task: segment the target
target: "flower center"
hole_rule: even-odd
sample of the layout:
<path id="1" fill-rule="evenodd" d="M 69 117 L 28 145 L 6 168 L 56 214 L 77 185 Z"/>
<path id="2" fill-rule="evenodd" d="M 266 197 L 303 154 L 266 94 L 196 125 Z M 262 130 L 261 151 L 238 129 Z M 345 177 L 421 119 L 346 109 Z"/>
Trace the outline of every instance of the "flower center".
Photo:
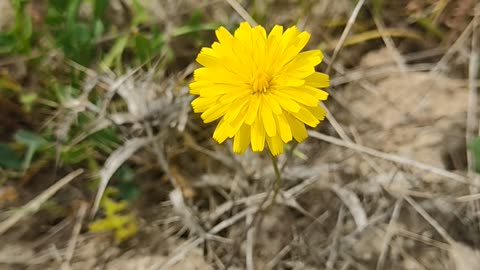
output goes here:
<path id="1" fill-rule="evenodd" d="M 253 93 L 265 93 L 268 89 L 270 86 L 271 76 L 270 76 L 262 70 L 258 70 L 254 76 L 252 80 L 251 86 L 253 91 Z"/>

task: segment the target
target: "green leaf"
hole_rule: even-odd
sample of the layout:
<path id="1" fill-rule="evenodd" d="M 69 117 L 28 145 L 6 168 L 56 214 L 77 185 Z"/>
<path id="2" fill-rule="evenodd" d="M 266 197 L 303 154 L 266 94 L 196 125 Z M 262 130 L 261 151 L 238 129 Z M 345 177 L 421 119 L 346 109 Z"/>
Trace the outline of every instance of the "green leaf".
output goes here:
<path id="1" fill-rule="evenodd" d="M 28 1 L 22 0 L 12 0 L 12 6 L 15 11 L 15 19 L 12 32 L 16 38 L 15 51 L 20 52 L 25 52 L 29 51 L 30 47 L 31 40 L 33 32 L 33 29 L 31 16 L 26 13 L 25 8 Z"/>
<path id="2" fill-rule="evenodd" d="M 148 14 L 145 9 L 142 5 L 138 0 L 133 0 L 132 3 L 132 8 L 134 16 L 132 22 L 132 27 L 136 27 L 141 24 L 147 22 L 148 22 L 149 18 Z"/>
<path id="3" fill-rule="evenodd" d="M 82 144 L 77 146 L 71 147 L 67 146 L 62 148 L 61 153 L 61 160 L 66 164 L 71 164 L 69 165 L 77 164 L 86 160 L 92 157 L 91 153 L 92 151 L 86 145 Z"/>
<path id="4" fill-rule="evenodd" d="M 94 0 L 94 5 L 93 9 L 94 13 L 94 20 L 96 21 L 101 20 L 103 16 L 108 5 L 108 0 Z"/>
<path id="5" fill-rule="evenodd" d="M 19 130 L 15 133 L 14 137 L 17 142 L 23 144 L 27 146 L 27 152 L 25 155 L 22 168 L 25 170 L 30 166 L 33 157 L 38 148 L 39 148 L 47 144 L 47 141 L 40 136 L 31 132 L 24 130 Z"/>
<path id="6" fill-rule="evenodd" d="M 139 197 L 140 191 L 138 186 L 135 182 L 135 175 L 134 171 L 131 167 L 127 165 L 122 165 L 113 176 L 119 182 L 118 187 L 119 193 L 119 197 L 123 200 L 131 201 Z"/>
<path id="7" fill-rule="evenodd" d="M 22 160 L 7 144 L 1 143 L 0 144 L 0 167 L 7 169 L 9 169 L 18 170 L 22 168 Z"/>
<path id="8" fill-rule="evenodd" d="M 40 136 L 36 134 L 26 130 L 21 129 L 16 132 L 14 136 L 15 140 L 19 143 L 29 146 L 30 145 L 37 147 L 43 146 L 48 142 Z"/>
<path id="9" fill-rule="evenodd" d="M 33 106 L 35 102 L 38 98 L 38 95 L 35 93 L 25 93 L 20 96 L 20 102 L 22 103 L 23 107 L 26 112 L 31 112 Z"/>
<path id="10" fill-rule="evenodd" d="M 438 38 L 441 39 L 444 37 L 444 33 L 431 21 L 427 18 L 423 17 L 420 17 L 416 19 L 416 23 L 420 25 L 422 27 L 428 32 Z"/>
<path id="11" fill-rule="evenodd" d="M 129 38 L 128 34 L 117 39 L 115 43 L 111 49 L 108 53 L 104 58 L 101 64 L 102 67 L 111 67 L 114 61 L 118 59 L 122 56 L 124 50 L 127 44 Z"/>
<path id="12" fill-rule="evenodd" d="M 385 4 L 384 0 L 372 0 L 372 2 L 373 12 L 374 16 L 381 16 L 382 12 L 383 12 L 384 2 Z"/>
<path id="13" fill-rule="evenodd" d="M 16 45 L 16 41 L 15 36 L 11 33 L 0 33 L 0 54 L 4 54 L 9 53 L 13 51 Z"/>
<path id="14" fill-rule="evenodd" d="M 477 173 L 480 173 L 480 137 L 475 137 L 477 138 L 473 139 L 469 146 L 470 150 L 472 153 L 474 157 L 475 163 L 475 169 Z"/>

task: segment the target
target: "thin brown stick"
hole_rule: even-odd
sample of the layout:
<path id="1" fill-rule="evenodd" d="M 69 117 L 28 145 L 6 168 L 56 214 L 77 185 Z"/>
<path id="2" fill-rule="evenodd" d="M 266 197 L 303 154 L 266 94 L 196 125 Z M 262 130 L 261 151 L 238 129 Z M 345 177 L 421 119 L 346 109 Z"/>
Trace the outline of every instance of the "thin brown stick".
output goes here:
<path id="1" fill-rule="evenodd" d="M 386 47 L 392 56 L 398 67 L 401 72 L 404 73 L 408 71 L 408 70 L 405 59 L 402 56 L 398 50 L 395 46 L 395 44 L 391 36 L 387 35 L 385 29 L 386 28 L 381 18 L 377 16 L 374 16 L 373 18 L 376 25 L 379 31 L 386 46 Z"/>
<path id="2" fill-rule="evenodd" d="M 72 231 L 72 237 L 71 237 L 66 250 L 65 253 L 65 260 L 62 264 L 62 269 L 71 269 L 70 264 L 70 262 L 73 257 L 75 249 L 82 226 L 83 221 L 85 218 L 87 212 L 88 206 L 89 205 L 85 202 L 81 202 L 79 208 L 77 212 L 76 221 Z"/>
<path id="3" fill-rule="evenodd" d="M 472 20 L 465 29 L 462 33 L 442 57 L 437 63 L 434 68 L 430 71 L 430 73 L 434 73 L 440 70 L 447 65 L 447 64 L 451 58 L 461 47 L 470 34 L 472 30 L 473 26 L 473 20 Z"/>
<path id="4" fill-rule="evenodd" d="M 69 183 L 81 174 L 83 173 L 83 169 L 77 169 L 76 171 L 72 172 L 61 179 L 44 191 L 39 195 L 25 205 L 20 209 L 15 211 L 12 215 L 0 224 L 0 235 L 4 234 L 8 230 L 24 217 L 32 214 L 38 211 L 42 204 L 46 202 L 50 198 L 63 187 Z"/>
<path id="5" fill-rule="evenodd" d="M 255 234 L 256 229 L 255 226 L 251 226 L 248 230 L 247 232 L 246 247 L 247 247 L 246 252 L 246 266 L 247 270 L 255 270 L 254 257 Z M 251 213 L 246 216 L 246 224 L 252 224 L 254 218 L 252 213 Z"/>
<path id="6" fill-rule="evenodd" d="M 394 235 L 395 231 L 395 225 L 398 220 L 401 208 L 403 203 L 403 199 L 401 198 L 396 201 L 392 215 L 386 230 L 382 246 L 382 248 L 378 261 L 377 260 L 376 270 L 379 270 L 384 269 L 385 259 L 386 261 L 386 256 L 388 253 L 388 248 L 390 244 L 391 240 Z"/>
<path id="7" fill-rule="evenodd" d="M 452 244 L 456 242 L 439 223 L 432 217 L 415 201 L 410 197 L 405 195 L 404 199 L 426 220 L 442 237 L 447 243 Z"/>
<path id="8" fill-rule="evenodd" d="M 318 139 L 340 146 L 346 147 L 361 153 L 363 153 L 393 162 L 412 167 L 438 175 L 457 182 L 469 185 L 474 185 L 468 181 L 466 177 L 447 171 L 443 169 L 414 160 L 404 157 L 398 155 L 386 153 L 370 148 L 357 144 L 349 142 L 311 130 L 308 132 L 311 137 Z"/>
<path id="9" fill-rule="evenodd" d="M 348 36 L 352 27 L 355 22 L 358 15 L 362 7 L 365 2 L 365 0 L 359 0 L 352 13 L 342 34 L 334 50 L 333 55 L 329 64 L 326 71 L 327 74 L 330 74 L 332 67 L 333 64 Z"/>
<path id="10" fill-rule="evenodd" d="M 479 64 L 480 58 L 479 54 L 480 46 L 479 36 L 480 18 L 480 4 L 476 4 L 473 21 L 471 48 L 468 78 L 469 91 L 466 136 L 466 145 L 470 144 L 476 136 L 479 136 L 478 113 L 477 109 L 478 99 L 478 86 L 476 80 L 478 76 Z M 467 150 L 468 175 L 471 181 L 475 185 L 480 185 L 480 176 L 476 173 L 475 158 L 472 151 Z M 480 211 L 480 201 L 476 200 L 471 203 L 471 207 L 476 215 Z M 470 186 L 470 193 L 475 194 L 479 192 L 479 188 L 476 186 Z M 480 226 L 477 222 L 477 228 L 480 228 Z"/>
<path id="11" fill-rule="evenodd" d="M 479 135 L 478 128 L 477 106 L 478 102 L 478 87 L 476 79 L 478 75 L 479 63 L 479 53 L 480 47 L 478 39 L 478 30 L 479 24 L 478 13 L 473 20 L 472 48 L 471 51 L 469 65 L 468 86 L 469 84 L 468 108 L 467 117 L 466 140 L 466 145 L 469 145 L 475 137 Z M 475 179 L 475 162 L 474 157 L 472 152 L 467 150 L 467 155 L 468 169 L 469 175 L 474 182 Z M 477 193 L 477 190 L 472 190 L 471 193 Z"/>
<path id="12" fill-rule="evenodd" d="M 226 0 L 226 1 L 240 16 L 252 26 L 256 26 L 257 24 L 256 22 L 244 8 L 235 0 Z"/>

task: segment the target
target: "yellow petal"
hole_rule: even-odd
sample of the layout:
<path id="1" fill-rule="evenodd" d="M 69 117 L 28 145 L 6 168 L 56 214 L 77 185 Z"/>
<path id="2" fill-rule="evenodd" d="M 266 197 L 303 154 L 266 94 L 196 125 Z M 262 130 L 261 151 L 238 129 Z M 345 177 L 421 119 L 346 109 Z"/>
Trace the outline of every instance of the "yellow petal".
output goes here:
<path id="1" fill-rule="evenodd" d="M 247 53 L 251 53 L 253 49 L 252 36 L 252 29 L 248 22 L 242 22 L 239 27 L 234 33 L 234 37 L 240 42 L 246 51 Z"/>
<path id="2" fill-rule="evenodd" d="M 284 32 L 280 41 L 281 45 L 285 48 L 300 34 L 300 32 L 296 26 L 291 26 L 293 27 L 290 27 Z"/>
<path id="3" fill-rule="evenodd" d="M 284 114 L 280 114 L 275 116 L 277 120 L 278 125 L 277 126 L 277 132 L 280 136 L 283 142 L 287 143 L 292 140 L 292 133 L 291 128 Z"/>
<path id="4" fill-rule="evenodd" d="M 283 109 L 289 112 L 298 112 L 300 109 L 300 105 L 296 102 L 288 98 L 284 98 L 283 96 L 276 95 L 272 95 L 275 99 L 280 105 Z"/>
<path id="5" fill-rule="evenodd" d="M 219 27 L 215 32 L 218 39 L 221 44 L 225 44 L 227 46 L 231 46 L 231 43 L 233 39 L 233 37 L 229 31 L 224 27 Z"/>
<path id="6" fill-rule="evenodd" d="M 193 81 L 193 82 L 189 84 L 190 92 L 190 94 L 196 95 L 200 95 L 200 93 L 201 89 L 210 86 L 214 86 L 215 84 L 211 82 L 203 81 Z"/>
<path id="7" fill-rule="evenodd" d="M 252 29 L 252 39 L 253 45 L 255 49 L 253 49 L 253 55 L 254 63 L 255 61 L 257 67 L 263 67 L 265 63 L 266 57 L 265 51 L 266 41 L 266 33 L 264 28 L 260 26 L 257 26 Z"/>
<path id="8" fill-rule="evenodd" d="M 273 114 L 264 97 L 262 97 L 262 100 L 260 104 L 260 112 L 264 126 L 265 129 L 268 136 L 271 137 L 276 135 L 276 125 L 275 120 L 273 116 Z"/>
<path id="9" fill-rule="evenodd" d="M 246 88 L 242 88 L 241 90 L 233 91 L 231 91 L 222 96 L 219 100 L 222 104 L 227 104 L 231 103 L 237 99 L 241 99 L 246 97 L 250 95 L 250 90 Z"/>
<path id="10" fill-rule="evenodd" d="M 236 74 L 225 69 L 214 68 L 210 68 L 202 67 L 204 68 L 199 68 L 194 71 L 194 81 L 207 81 L 226 84 L 237 85 L 242 86 L 245 82 Z"/>
<path id="11" fill-rule="evenodd" d="M 279 25 L 275 25 L 272 29 L 268 35 L 268 40 L 272 40 L 281 37 L 283 33 L 283 26 Z"/>
<path id="12" fill-rule="evenodd" d="M 218 98 L 207 98 L 199 97 L 197 98 L 191 102 L 192 107 L 195 113 L 198 113 L 203 112 L 210 108 L 212 106 L 217 103 Z"/>
<path id="13" fill-rule="evenodd" d="M 271 93 L 267 93 L 266 98 L 264 99 L 268 104 L 270 108 L 271 108 L 274 114 L 279 114 L 283 113 L 283 112 L 279 104 L 276 99 L 275 99 Z"/>
<path id="14" fill-rule="evenodd" d="M 248 41 L 243 41 L 236 39 L 234 39 L 232 46 L 233 54 L 236 56 L 230 60 L 233 62 L 235 61 L 239 63 L 241 67 L 240 66 L 239 72 L 243 74 L 248 75 L 251 79 L 256 69 L 256 63 L 254 62 L 251 44 L 247 45 Z"/>
<path id="15" fill-rule="evenodd" d="M 205 67 L 209 66 L 214 67 L 222 66 L 222 64 L 219 60 L 218 56 L 213 49 L 209 48 L 202 48 L 196 59 L 197 62 L 201 65 L 205 66 Z"/>
<path id="16" fill-rule="evenodd" d="M 274 93 L 278 96 L 280 96 L 286 99 L 290 99 L 298 102 L 299 103 L 309 106 L 318 106 L 319 101 L 316 97 L 312 96 L 305 92 L 300 90 L 289 88 L 285 88 L 281 90 L 278 90 Z"/>
<path id="17" fill-rule="evenodd" d="M 229 122 L 231 122 L 236 119 L 239 114 L 247 105 L 247 104 L 250 100 L 250 98 L 248 97 L 243 97 L 245 98 L 240 98 L 233 102 L 230 109 L 225 115 L 224 119 Z"/>
<path id="18" fill-rule="evenodd" d="M 229 132 L 228 137 L 231 138 L 237 133 L 240 128 L 245 122 L 245 113 L 247 109 L 246 105 L 240 112 L 237 116 L 236 118 L 229 122 L 229 126 L 230 128 Z"/>
<path id="19" fill-rule="evenodd" d="M 301 142 L 308 137 L 308 135 L 304 124 L 302 123 L 294 117 L 288 114 L 285 114 L 287 120 L 291 129 L 293 137 L 297 142 Z"/>
<path id="20" fill-rule="evenodd" d="M 310 111 L 314 116 L 316 118 L 320 120 L 323 120 L 325 118 L 326 114 L 326 111 L 321 107 L 318 106 L 314 107 L 306 107 L 306 109 Z"/>
<path id="21" fill-rule="evenodd" d="M 284 148 L 284 144 L 278 135 L 273 137 L 268 137 L 266 138 L 268 146 L 270 151 L 273 156 L 276 156 L 283 153 Z"/>
<path id="22" fill-rule="evenodd" d="M 292 60 L 285 65 L 284 68 L 292 69 L 296 69 L 306 67 L 312 67 L 317 65 L 321 63 L 323 56 L 322 52 L 319 50 L 308 50 L 310 51 L 300 52 L 302 53 L 297 53 Z"/>
<path id="23" fill-rule="evenodd" d="M 321 88 L 325 88 L 329 87 L 329 76 L 326 74 L 318 72 L 316 72 L 305 78 L 305 84 L 312 87 Z"/>
<path id="24" fill-rule="evenodd" d="M 306 80 L 300 79 L 297 77 L 291 77 L 287 75 L 282 75 L 284 76 L 279 76 L 274 78 L 272 81 L 272 85 L 274 89 L 277 89 L 285 87 L 299 87 L 304 85 Z"/>
<path id="25" fill-rule="evenodd" d="M 281 57 L 281 54 L 280 41 L 282 37 L 283 33 L 283 27 L 279 25 L 275 25 L 269 34 L 267 38 L 265 50 L 266 50 L 266 54 L 265 65 L 266 72 L 271 72 L 275 70 L 275 66 L 272 64 L 278 59 L 276 58 Z"/>
<path id="26" fill-rule="evenodd" d="M 215 130 L 212 138 L 220 144 L 224 142 L 228 137 L 228 133 L 229 129 L 228 123 L 222 119 L 217 126 Z"/>
<path id="27" fill-rule="evenodd" d="M 233 147 L 233 151 L 240 154 L 245 152 L 246 149 L 250 143 L 250 137 L 251 139 L 250 132 L 250 126 L 245 124 L 243 124 L 240 128 L 238 132 L 236 134 L 234 138 Z"/>
<path id="28" fill-rule="evenodd" d="M 257 116 L 257 114 L 260 102 L 260 98 L 259 95 L 252 95 L 250 98 L 249 106 L 247 111 L 246 114 L 245 123 L 249 125 L 252 125 Z"/>
<path id="29" fill-rule="evenodd" d="M 257 117 L 254 122 L 252 126 L 250 126 L 251 134 L 251 141 L 252 151 L 256 152 L 260 152 L 263 151 L 265 142 L 265 129 L 263 125 L 262 121 L 260 117 Z"/>
<path id="30" fill-rule="evenodd" d="M 237 85 L 233 85 L 220 83 L 202 82 L 202 84 L 196 84 L 193 86 L 195 90 L 199 91 L 199 95 L 202 97 L 215 97 L 220 95 L 224 95 L 228 93 L 241 91 L 245 88 Z"/>
<path id="31" fill-rule="evenodd" d="M 313 96 L 317 99 L 320 100 L 325 100 L 327 99 L 329 94 L 326 91 L 306 85 L 303 86 L 298 89 Z"/>
<path id="32" fill-rule="evenodd" d="M 304 52 L 298 54 L 279 71 L 286 74 L 291 77 L 304 78 L 314 73 L 315 71 L 314 67 L 318 65 L 321 61 L 323 56 L 320 50 L 313 50 Z"/>
<path id="33" fill-rule="evenodd" d="M 310 34 L 306 32 L 300 32 L 296 28 L 292 32 L 291 37 L 288 36 L 284 39 L 288 39 L 286 45 L 282 44 L 284 47 L 282 55 L 284 55 L 279 59 L 277 67 L 280 68 L 294 59 L 305 46 L 310 38 Z M 288 28 L 285 35 L 288 35 Z"/>
<path id="34" fill-rule="evenodd" d="M 216 104 L 207 109 L 206 111 L 201 114 L 201 118 L 203 119 L 204 123 L 209 123 L 214 121 L 218 119 L 224 115 L 229 108 L 229 106 L 224 104 L 218 103 L 216 103 Z"/>
<path id="35" fill-rule="evenodd" d="M 319 121 L 310 111 L 303 107 L 301 107 L 299 111 L 300 112 L 294 113 L 292 111 L 292 115 L 299 120 L 308 125 L 312 127 L 316 127 L 318 125 Z"/>

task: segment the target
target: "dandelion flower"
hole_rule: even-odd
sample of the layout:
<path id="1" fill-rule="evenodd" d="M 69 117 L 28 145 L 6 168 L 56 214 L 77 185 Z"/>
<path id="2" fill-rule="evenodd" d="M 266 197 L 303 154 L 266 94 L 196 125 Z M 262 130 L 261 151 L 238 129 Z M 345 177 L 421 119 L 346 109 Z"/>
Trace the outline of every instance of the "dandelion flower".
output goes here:
<path id="1" fill-rule="evenodd" d="M 273 157 L 284 152 L 282 147 L 293 139 L 300 142 L 308 137 L 305 125 L 315 128 L 324 117 L 326 112 L 319 106 L 319 101 L 327 99 L 328 94 L 319 88 L 329 87 L 329 76 L 315 71 L 315 66 L 321 63 L 323 56 L 320 50 L 301 51 L 310 39 L 310 33 L 300 31 L 294 26 L 284 31 L 282 26 L 275 25 L 268 35 L 262 26 L 251 27 L 247 22 L 242 22 L 233 35 L 222 26 L 215 31 L 218 41 L 208 48 L 202 48 L 196 60 L 202 66 L 194 71 L 194 79 L 190 86 L 190 93 L 198 96 L 191 104 L 195 113 L 201 113 L 201 117 L 206 124 L 220 119 L 212 137 L 220 144 L 229 138 L 233 138 L 233 152 L 242 154 L 250 145 L 254 152 L 263 152 L 266 142 Z"/>

